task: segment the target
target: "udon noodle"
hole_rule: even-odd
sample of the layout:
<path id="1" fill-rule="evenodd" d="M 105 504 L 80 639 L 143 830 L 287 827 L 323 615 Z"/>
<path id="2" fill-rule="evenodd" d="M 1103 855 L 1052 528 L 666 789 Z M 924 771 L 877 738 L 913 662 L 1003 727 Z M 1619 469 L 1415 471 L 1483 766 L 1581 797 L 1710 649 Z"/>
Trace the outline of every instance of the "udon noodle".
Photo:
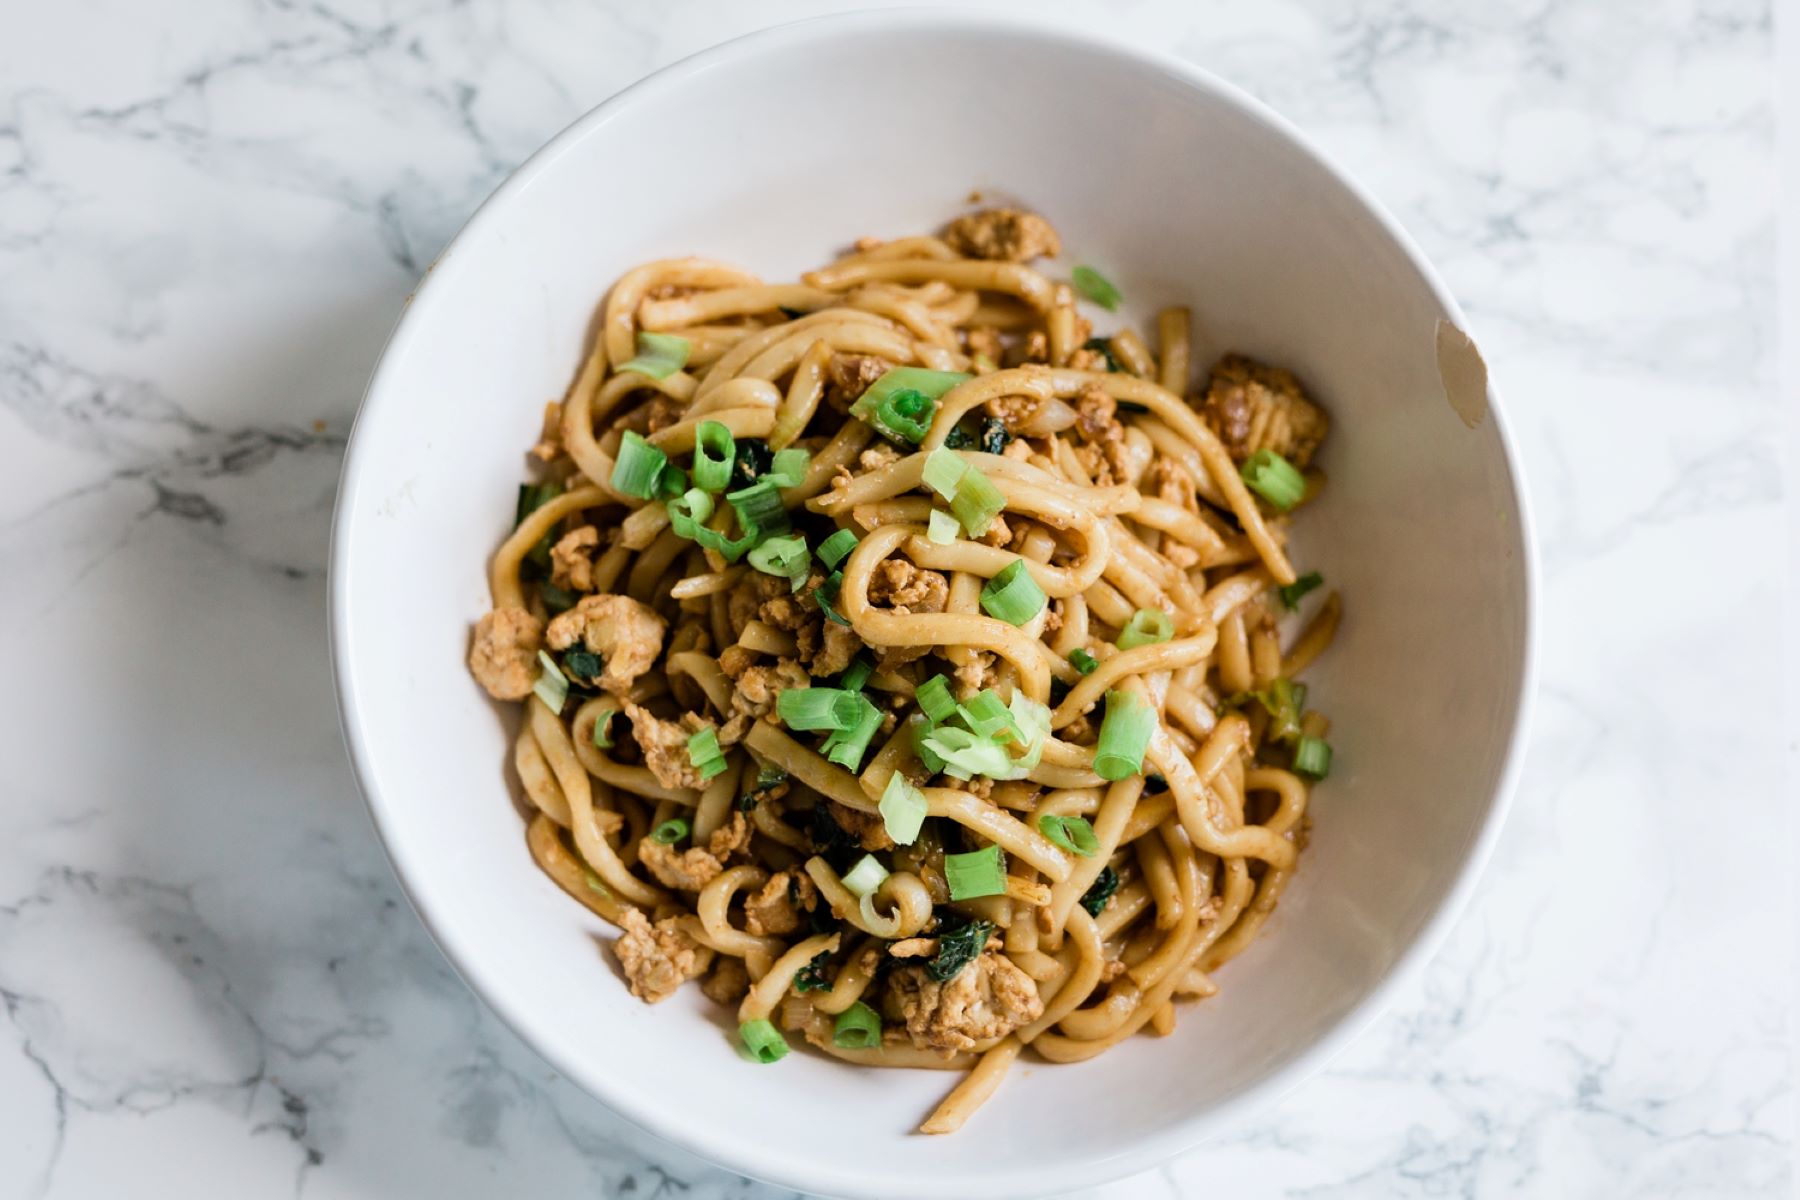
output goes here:
<path id="1" fill-rule="evenodd" d="M 1096 337 L 1077 297 L 1115 307 L 1113 285 L 1084 267 L 1066 283 L 1030 263 L 1061 253 L 1057 233 L 1035 213 L 993 209 L 959 218 L 941 236 L 859 241 L 853 252 L 786 285 L 699 257 L 652 262 L 625 273 L 606 297 L 591 352 L 563 401 L 549 404 L 514 530 L 491 560 L 492 609 L 476 626 L 470 669 L 495 698 L 525 702 L 512 760 L 531 808 L 527 844 L 560 888 L 622 931 L 612 947 L 632 993 L 654 1003 L 696 978 L 705 997 L 735 1009 L 746 1057 L 774 1062 L 793 1036 L 849 1063 L 965 1072 L 920 1130 L 957 1130 L 1023 1053 L 1060 1063 L 1091 1058 L 1139 1032 L 1170 1034 L 1179 1002 L 1214 995 L 1216 971 L 1258 936 L 1292 876 L 1307 836 L 1309 788 L 1329 767 L 1328 726 L 1296 679 L 1331 643 L 1341 604 L 1289 559 L 1288 525 L 1324 482 L 1311 462 L 1328 422 L 1288 372 L 1228 354 L 1193 392 L 1189 311 L 1162 310 L 1152 343 L 1128 328 Z"/>

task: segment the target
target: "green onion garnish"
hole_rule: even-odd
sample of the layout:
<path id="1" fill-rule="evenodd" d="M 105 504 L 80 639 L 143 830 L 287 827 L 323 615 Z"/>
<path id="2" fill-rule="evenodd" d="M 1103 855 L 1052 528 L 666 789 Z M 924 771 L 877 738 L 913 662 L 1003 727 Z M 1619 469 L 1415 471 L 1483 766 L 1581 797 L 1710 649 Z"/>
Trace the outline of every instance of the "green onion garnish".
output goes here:
<path id="1" fill-rule="evenodd" d="M 958 520 L 949 513 L 934 509 L 929 516 L 927 536 L 931 543 L 941 545 L 954 542 L 961 531 L 961 526 Z"/>
<path id="2" fill-rule="evenodd" d="M 555 481 L 546 481 L 541 483 L 520 485 L 516 507 L 515 528 L 537 509 L 562 493 L 562 487 Z M 525 560 L 542 572 L 548 572 L 551 564 L 550 556 L 556 533 L 552 528 L 526 553 Z M 541 587 L 540 596 L 545 593 Z"/>
<path id="3" fill-rule="evenodd" d="M 1257 696 L 1272 716 L 1266 735 L 1271 740 L 1290 741 L 1301 736 L 1301 723 L 1307 692 L 1306 685 L 1277 677 L 1266 690 Z"/>
<path id="4" fill-rule="evenodd" d="M 850 692 L 856 692 L 862 689 L 872 673 L 873 664 L 865 654 L 858 653 L 839 678 L 839 687 Z"/>
<path id="5" fill-rule="evenodd" d="M 768 1019 L 756 1019 L 741 1023 L 739 1030 L 741 1042 L 750 1056 L 760 1063 L 767 1064 L 776 1062 L 789 1052 L 789 1045 L 778 1029 Z"/>
<path id="6" fill-rule="evenodd" d="M 985 689 L 969 699 L 962 707 L 962 714 L 972 730 L 981 736 L 999 741 L 1009 740 L 1017 736 L 1019 732 L 1007 707 L 992 690 Z"/>
<path id="7" fill-rule="evenodd" d="M 1320 572 L 1313 571 L 1300 576 L 1294 583 L 1280 586 L 1276 591 L 1285 609 L 1292 611 L 1297 609 L 1299 600 L 1306 594 L 1322 585 L 1323 578 Z"/>
<path id="8" fill-rule="evenodd" d="M 719 531 L 700 525 L 694 529 L 693 540 L 702 547 L 719 553 L 729 562 L 735 563 L 743 554 L 755 544 L 757 534 L 748 531 L 741 537 L 734 539 L 728 538 Z"/>
<path id="9" fill-rule="evenodd" d="M 915 842 L 927 813 L 927 801 L 922 791 L 916 787 L 899 771 L 895 771 L 889 778 L 878 804 L 878 810 L 883 820 L 886 833 L 897 845 L 910 845 Z"/>
<path id="10" fill-rule="evenodd" d="M 1120 650 L 1128 650 L 1140 646 L 1165 642 L 1171 639 L 1174 631 L 1172 619 L 1166 612 L 1156 609 L 1140 609 L 1135 611 L 1119 635 L 1116 644 Z"/>
<path id="11" fill-rule="evenodd" d="M 726 498 L 736 512 L 740 526 L 747 534 L 783 534 L 790 528 L 790 519 L 779 489 L 775 482 L 766 475 L 750 487 L 727 493 Z"/>
<path id="12" fill-rule="evenodd" d="M 947 502 L 954 497 L 957 485 L 966 471 L 970 469 L 958 452 L 940 447 L 929 454 L 922 468 L 922 481 Z"/>
<path id="13" fill-rule="evenodd" d="M 748 561 L 753 568 L 767 574 L 789 578 L 795 591 L 804 582 L 811 559 L 804 536 L 797 533 L 767 538 L 749 552 Z"/>
<path id="14" fill-rule="evenodd" d="M 672 463 L 667 463 L 659 478 L 657 491 L 658 497 L 669 498 L 678 496 L 690 489 L 687 473 L 680 467 Z"/>
<path id="15" fill-rule="evenodd" d="M 549 654 L 540 649 L 537 656 L 542 670 L 533 686 L 533 692 L 554 712 L 560 715 L 566 701 L 569 689 L 569 681 Z"/>
<path id="16" fill-rule="evenodd" d="M 837 688 L 809 687 L 805 688 L 789 688 L 777 694 L 776 705 L 778 716 L 790 729 L 799 731 L 840 730 L 851 728 L 861 716 L 860 694 Z"/>
<path id="17" fill-rule="evenodd" d="M 984 585 L 980 593 L 980 606 L 992 616 L 1015 626 L 1022 626 L 1043 611 L 1047 601 L 1045 593 L 1029 573 L 1022 559 L 1015 559 Z"/>
<path id="18" fill-rule="evenodd" d="M 934 675 L 918 686 L 915 692 L 915 702 L 934 724 L 943 722 L 956 713 L 957 705 L 945 677 L 941 675 Z"/>
<path id="19" fill-rule="evenodd" d="M 879 1045 L 881 1040 L 882 1024 L 880 1016 L 867 1004 L 859 1000 L 836 1017 L 833 1029 L 833 1044 L 839 1047 L 856 1049 L 871 1048 Z"/>
<path id="20" fill-rule="evenodd" d="M 934 731 L 934 726 L 929 720 L 920 718 L 910 721 L 910 732 L 915 752 L 929 773 L 936 774 L 944 770 L 946 766 L 945 762 L 928 743 L 928 738 Z"/>
<path id="21" fill-rule="evenodd" d="M 610 722 L 619 710 L 612 708 L 604 708 L 597 714 L 593 727 L 591 736 L 593 745 L 598 749 L 605 750 L 613 749 L 615 744 L 610 732 Z"/>
<path id="22" fill-rule="evenodd" d="M 1316 779 L 1324 779 L 1328 774 L 1332 757 L 1332 749 L 1324 739 L 1310 736 L 1302 736 L 1296 745 L 1292 764 L 1295 771 Z"/>
<path id="23" fill-rule="evenodd" d="M 621 494 L 647 500 L 655 497 L 667 460 L 666 454 L 634 431 L 625 431 L 610 482 L 612 489 Z"/>
<path id="24" fill-rule="evenodd" d="M 1128 777 L 1141 769 L 1144 754 L 1156 725 L 1156 713 L 1137 693 L 1113 689 L 1105 694 L 1106 711 L 1100 730 L 1094 760 L 1094 771 L 1107 781 L 1114 781 Z"/>
<path id="25" fill-rule="evenodd" d="M 882 711 L 859 692 L 856 696 L 859 706 L 857 721 L 852 726 L 832 732 L 819 749 L 828 760 L 851 771 L 859 770 L 862 757 L 882 720 Z"/>
<path id="26" fill-rule="evenodd" d="M 978 537 L 987 531 L 993 520 L 1005 507 L 1005 497 L 983 472 L 970 466 L 959 479 L 950 502 L 952 512 L 969 536 Z"/>
<path id="27" fill-rule="evenodd" d="M 722 491 L 729 483 L 736 452 L 735 440 L 728 427 L 716 420 L 705 420 L 698 425 L 692 465 L 692 478 L 694 486 L 707 492 Z"/>
<path id="28" fill-rule="evenodd" d="M 850 415 L 869 423 L 890 440 L 916 445 L 929 429 L 936 407 L 936 400 L 953 388 L 972 377 L 966 373 L 937 371 L 915 367 L 897 367 L 888 371 L 867 388 L 852 406 Z"/>
<path id="29" fill-rule="evenodd" d="M 889 871 L 872 855 L 865 854 L 841 879 L 846 889 L 859 898 L 874 892 L 889 875 Z"/>
<path id="30" fill-rule="evenodd" d="M 1005 893 L 1005 866 L 1002 851 L 998 845 L 990 845 L 980 850 L 961 854 L 946 854 L 943 858 L 943 869 L 952 900 L 965 900 Z"/>
<path id="31" fill-rule="evenodd" d="M 1083 648 L 1078 648 L 1069 652 L 1068 659 L 1080 675 L 1084 676 L 1092 673 L 1098 667 L 1099 662 L 1093 655 Z"/>
<path id="32" fill-rule="evenodd" d="M 1044 814 L 1038 818 L 1038 830 L 1054 844 L 1065 851 L 1085 857 L 1093 857 L 1099 850 L 1099 841 L 1090 823 L 1084 818 Z"/>
<path id="33" fill-rule="evenodd" d="M 859 540 L 856 534 L 848 529 L 839 529 L 826 538 L 818 547 L 817 556 L 827 568 L 836 568 L 854 550 Z"/>
<path id="34" fill-rule="evenodd" d="M 686 745 L 687 753 L 690 763 L 700 774 L 703 780 L 709 780 L 725 770 L 726 763 L 714 729 L 709 726 L 697 731 L 690 736 Z"/>
<path id="35" fill-rule="evenodd" d="M 1116 311 L 1122 300 L 1121 294 L 1113 284 L 1093 268 L 1083 265 L 1078 265 L 1072 269 L 1071 282 L 1078 293 L 1109 311 Z"/>
<path id="36" fill-rule="evenodd" d="M 620 372 L 632 371 L 660 381 L 682 369 L 688 360 L 691 348 L 689 339 L 676 335 L 640 331 L 637 336 L 637 352 L 635 357 L 619 365 L 616 370 Z"/>
<path id="37" fill-rule="evenodd" d="M 653 841 L 662 845 L 673 845 L 687 838 L 691 831 L 690 823 L 684 818 L 670 818 L 655 827 L 650 836 Z"/>
<path id="38" fill-rule="evenodd" d="M 833 570 L 814 590 L 814 597 L 826 617 L 838 625 L 849 627 L 852 623 L 835 609 L 835 605 L 841 589 L 843 574 L 841 570 Z"/>
<path id="39" fill-rule="evenodd" d="M 697 487 L 688 490 L 681 496 L 666 501 L 665 506 L 669 515 L 671 527 L 678 536 L 692 540 L 696 538 L 704 522 L 710 518 L 714 509 L 713 497 Z"/>
<path id="40" fill-rule="evenodd" d="M 1277 510 L 1284 512 L 1291 510 L 1304 495 L 1306 486 L 1304 476 L 1282 456 L 1265 448 L 1254 453 L 1243 463 L 1240 472 L 1244 483 Z"/>
<path id="41" fill-rule="evenodd" d="M 796 486 L 803 482 L 810 466 L 811 454 L 808 450 L 798 447 L 790 447 L 775 453 L 770 467 L 761 477 L 779 488 L 787 488 Z"/>

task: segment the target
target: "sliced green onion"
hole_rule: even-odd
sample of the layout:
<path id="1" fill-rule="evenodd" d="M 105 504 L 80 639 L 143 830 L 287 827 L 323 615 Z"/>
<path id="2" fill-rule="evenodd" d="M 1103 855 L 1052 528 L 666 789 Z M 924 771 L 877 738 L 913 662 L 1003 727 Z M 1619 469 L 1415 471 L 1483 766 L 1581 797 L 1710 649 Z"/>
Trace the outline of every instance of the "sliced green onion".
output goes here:
<path id="1" fill-rule="evenodd" d="M 927 537 L 931 543 L 941 545 L 953 543 L 961 531 L 960 522 L 950 513 L 934 509 L 929 516 Z"/>
<path id="2" fill-rule="evenodd" d="M 888 876 L 890 872 L 872 855 L 865 854 L 841 879 L 846 889 L 859 898 L 873 893 Z"/>
<path id="3" fill-rule="evenodd" d="M 1116 644 L 1120 650 L 1128 650 L 1140 646 L 1165 642 L 1171 639 L 1174 631 L 1172 619 L 1166 612 L 1158 609 L 1140 609 L 1135 611 L 1119 635 Z"/>
<path id="4" fill-rule="evenodd" d="M 521 484 L 516 505 L 515 528 L 533 512 L 562 493 L 562 487 L 553 480 L 535 484 Z M 555 539 L 555 530 L 551 529 L 526 553 L 525 560 L 546 573 L 551 565 L 550 552 Z"/>
<path id="5" fill-rule="evenodd" d="M 941 771 L 956 778 L 969 779 L 979 776 L 994 779 L 1007 779 L 1014 775 L 1013 761 L 1006 748 L 998 739 L 987 737 L 960 727 L 945 725 L 932 729 L 921 741 L 942 763 Z"/>
<path id="6" fill-rule="evenodd" d="M 596 716 L 591 735 L 592 744 L 599 750 L 611 750 L 615 745 L 610 730 L 610 720 L 620 710 L 613 708 L 604 708 Z"/>
<path id="7" fill-rule="evenodd" d="M 877 1047 L 881 1042 L 882 1024 L 879 1014 L 867 1004 L 859 1000 L 838 1015 L 835 1020 L 833 1030 L 833 1044 L 842 1048 L 861 1049 Z"/>
<path id="8" fill-rule="evenodd" d="M 664 468 L 659 479 L 657 493 L 659 497 L 670 498 L 679 496 L 689 490 L 689 481 L 685 470 L 672 463 L 667 463 Z"/>
<path id="9" fill-rule="evenodd" d="M 729 483 L 736 452 L 735 440 L 728 427 L 718 420 L 703 420 L 697 428 L 692 467 L 692 478 L 695 487 L 708 492 L 722 491 Z"/>
<path id="10" fill-rule="evenodd" d="M 785 689 L 778 694 L 776 700 L 777 714 L 785 725 L 796 731 L 841 730 L 851 728 L 861 716 L 860 697 L 858 693 L 836 688 L 809 687 Z"/>
<path id="11" fill-rule="evenodd" d="M 1100 730 L 1094 760 L 1094 771 L 1107 781 L 1123 779 L 1141 770 L 1144 754 L 1156 725 L 1156 712 L 1137 693 L 1113 689 L 1105 694 L 1106 711 Z"/>
<path id="12" fill-rule="evenodd" d="M 1291 741 L 1301 736 L 1301 723 L 1307 692 L 1306 685 L 1297 683 L 1285 678 L 1276 678 L 1265 691 L 1255 694 L 1272 717 L 1265 735 L 1268 739 L 1278 741 Z"/>
<path id="13" fill-rule="evenodd" d="M 736 512 L 740 526 L 747 534 L 785 534 L 791 526 L 786 506 L 777 483 L 765 476 L 749 487 L 728 493 L 726 498 Z"/>
<path id="14" fill-rule="evenodd" d="M 855 533 L 848 529 L 839 529 L 826 538 L 818 547 L 817 556 L 827 568 L 836 568 L 854 550 L 859 540 Z"/>
<path id="15" fill-rule="evenodd" d="M 922 791 L 915 786 L 899 771 L 895 771 L 889 778 L 877 805 L 886 833 L 897 845 L 910 845 L 915 842 L 928 812 L 927 800 Z"/>
<path id="16" fill-rule="evenodd" d="M 1296 745 L 1292 764 L 1295 771 L 1316 779 L 1323 779 L 1328 775 L 1332 757 L 1332 747 L 1323 739 L 1310 736 L 1302 736 Z"/>
<path id="17" fill-rule="evenodd" d="M 983 472 L 970 466 L 959 479 L 950 502 L 952 511 L 963 528 L 972 537 L 978 537 L 987 531 L 993 520 L 1005 507 L 1005 497 Z"/>
<path id="18" fill-rule="evenodd" d="M 947 764 L 926 741 L 934 731 L 934 725 L 922 715 L 916 715 L 909 720 L 909 728 L 914 750 L 921 762 L 932 775 L 945 770 Z"/>
<path id="19" fill-rule="evenodd" d="M 892 440 L 916 445 L 929 429 L 936 407 L 936 400 L 953 388 L 972 377 L 966 373 L 937 371 L 915 367 L 897 367 L 888 371 L 867 388 L 852 406 L 849 414 L 870 424 Z"/>
<path id="20" fill-rule="evenodd" d="M 991 616 L 1015 626 L 1022 626 L 1040 613 L 1046 605 L 1046 595 L 1030 574 L 1022 559 L 1015 559 L 984 585 L 980 593 L 980 606 Z"/>
<path id="21" fill-rule="evenodd" d="M 1099 662 L 1093 655 L 1083 648 L 1078 648 L 1069 652 L 1068 659 L 1080 675 L 1084 676 L 1092 673 L 1098 667 Z"/>
<path id="22" fill-rule="evenodd" d="M 764 573 L 790 579 L 796 591 L 806 577 L 811 558 L 804 536 L 796 534 L 768 538 L 748 552 L 748 562 L 753 568 Z"/>
<path id="23" fill-rule="evenodd" d="M 656 496 L 664 468 L 667 464 L 667 456 L 661 449 L 653 446 L 637 432 L 628 430 L 624 433 L 610 481 L 612 489 L 621 494 L 647 500 Z"/>
<path id="24" fill-rule="evenodd" d="M 1038 830 L 1049 840 L 1063 850 L 1085 857 L 1093 857 L 1099 850 L 1099 841 L 1090 823 L 1085 818 L 1044 814 L 1038 818 Z"/>
<path id="25" fill-rule="evenodd" d="M 1116 311 L 1122 300 L 1121 294 L 1115 286 L 1095 269 L 1084 265 L 1078 265 L 1072 269 L 1071 281 L 1076 291 L 1086 298 L 1109 311 Z"/>
<path id="26" fill-rule="evenodd" d="M 811 453 L 803 448 L 793 447 L 778 451 L 773 457 L 772 464 L 762 477 L 781 489 L 798 486 L 806 478 L 811 462 Z"/>
<path id="27" fill-rule="evenodd" d="M 682 818 L 669 818 L 654 828 L 650 836 L 653 841 L 662 845 L 674 845 L 688 837 L 691 831 L 691 827 L 688 821 Z"/>
<path id="28" fill-rule="evenodd" d="M 569 681 L 549 654 L 541 650 L 537 654 L 542 670 L 533 686 L 533 693 L 555 713 L 560 714 L 566 701 L 569 689 Z"/>
<path id="29" fill-rule="evenodd" d="M 753 532 L 748 532 L 736 539 L 727 538 L 722 532 L 702 525 L 696 527 L 693 540 L 702 547 L 719 553 L 729 562 L 735 563 L 743 554 L 755 544 L 757 535 Z"/>
<path id="30" fill-rule="evenodd" d="M 833 570 L 815 589 L 813 594 L 822 611 L 827 618 L 839 625 L 849 627 L 852 623 L 834 608 L 841 589 L 843 574 L 841 570 Z"/>
<path id="31" fill-rule="evenodd" d="M 858 692 L 863 688 L 872 673 L 873 665 L 867 656 L 858 653 L 840 677 L 839 686 L 848 692 Z"/>
<path id="32" fill-rule="evenodd" d="M 635 372 L 657 380 L 662 380 L 682 369 L 688 360 L 691 349 L 689 339 L 676 335 L 647 332 L 638 332 L 636 356 L 615 368 L 620 372 Z"/>
<path id="33" fill-rule="evenodd" d="M 947 720 L 956 712 L 957 704 L 950 690 L 947 679 L 941 675 L 935 675 L 918 686 L 915 692 L 915 702 L 934 724 Z"/>
<path id="34" fill-rule="evenodd" d="M 980 850 L 961 854 L 946 854 L 943 858 L 943 870 L 952 900 L 966 900 L 1005 893 L 1005 866 L 1002 851 L 998 845 L 990 845 Z"/>
<path id="35" fill-rule="evenodd" d="M 775 1063 L 789 1052 L 789 1045 L 779 1030 L 768 1019 L 756 1019 L 740 1024 L 739 1033 L 742 1044 L 751 1057 L 761 1064 Z"/>
<path id="36" fill-rule="evenodd" d="M 819 749 L 828 760 L 851 771 L 859 770 L 863 755 L 881 723 L 882 711 L 865 697 L 858 693 L 859 715 L 856 723 L 849 728 L 832 732 Z"/>
<path id="37" fill-rule="evenodd" d="M 1304 475 L 1282 456 L 1265 448 L 1256 452 L 1243 462 L 1240 472 L 1244 483 L 1277 510 L 1285 512 L 1292 509 L 1304 495 L 1306 487 Z"/>
<path id="38" fill-rule="evenodd" d="M 1012 739 L 1018 735 L 1011 713 L 995 692 L 985 688 L 962 705 L 962 713 L 970 728 L 979 735 L 1001 741 Z"/>
<path id="39" fill-rule="evenodd" d="M 1281 586 L 1277 589 L 1278 595 L 1285 609 L 1292 611 L 1296 610 L 1300 599 L 1323 584 L 1323 578 L 1320 572 L 1312 571 L 1299 577 L 1294 583 Z"/>
<path id="40" fill-rule="evenodd" d="M 702 525 L 710 518 L 714 510 L 714 502 L 711 495 L 697 487 L 688 490 L 681 496 L 666 501 L 665 506 L 669 515 L 671 527 L 678 536 L 692 540 L 696 538 Z"/>
<path id="41" fill-rule="evenodd" d="M 970 468 L 958 452 L 940 447 L 929 454 L 922 468 L 922 481 L 946 501 L 953 499 L 958 482 Z"/>
<path id="42" fill-rule="evenodd" d="M 715 730 L 709 726 L 696 731 L 689 737 L 686 747 L 690 763 L 700 774 L 703 780 L 709 780 L 726 770 L 726 762 Z"/>

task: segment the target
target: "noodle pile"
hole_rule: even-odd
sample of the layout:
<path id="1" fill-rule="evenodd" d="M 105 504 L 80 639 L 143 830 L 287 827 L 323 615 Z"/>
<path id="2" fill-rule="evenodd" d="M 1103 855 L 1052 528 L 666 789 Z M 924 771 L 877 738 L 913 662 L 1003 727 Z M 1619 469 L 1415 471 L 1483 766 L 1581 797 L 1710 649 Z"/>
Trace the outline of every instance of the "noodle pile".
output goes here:
<path id="1" fill-rule="evenodd" d="M 1130 328 L 1095 338 L 1076 293 L 1113 308 L 1118 293 L 1083 267 L 1070 286 L 1027 264 L 1061 252 L 1056 232 L 1036 214 L 997 209 L 962 217 L 939 236 L 873 242 L 792 284 L 768 284 L 732 266 L 697 258 L 656 261 L 627 272 L 606 298 L 593 350 L 563 402 L 550 404 L 516 527 L 491 562 L 492 609 L 476 627 L 470 669 L 495 697 L 526 703 L 513 760 L 532 809 L 527 840 L 538 863 L 568 893 L 623 931 L 613 948 L 633 994 L 656 1002 L 690 980 L 737 1013 L 746 1053 L 767 1063 L 787 1052 L 789 1034 L 851 1063 L 965 1071 L 921 1131 L 957 1130 L 1026 1049 L 1054 1063 L 1088 1059 L 1141 1030 L 1168 1035 L 1180 1000 L 1213 995 L 1213 973 L 1258 936 L 1305 846 L 1309 787 L 1329 766 L 1328 726 L 1295 680 L 1332 640 L 1341 605 L 1287 558 L 1288 521 L 1324 481 L 1309 464 L 1328 423 L 1287 372 L 1227 355 L 1190 400 L 1190 315 L 1173 307 L 1156 319 L 1157 354 Z M 1284 649 L 1277 616 L 1304 607 L 1313 613 Z"/>

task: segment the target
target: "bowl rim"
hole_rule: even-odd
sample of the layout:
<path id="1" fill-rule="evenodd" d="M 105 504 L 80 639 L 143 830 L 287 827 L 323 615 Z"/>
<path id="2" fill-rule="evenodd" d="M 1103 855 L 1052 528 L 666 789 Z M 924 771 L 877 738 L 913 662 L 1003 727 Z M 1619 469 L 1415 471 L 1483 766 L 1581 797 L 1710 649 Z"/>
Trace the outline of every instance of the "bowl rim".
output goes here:
<path id="1" fill-rule="evenodd" d="M 638 1101 L 632 1087 L 571 1057 L 491 989 L 478 951 L 422 904 L 410 881 L 425 869 L 414 861 L 376 787 L 349 661 L 350 534 L 366 462 L 355 432 L 374 398 L 389 390 L 399 350 L 420 334 L 423 318 L 443 293 L 436 270 L 467 239 L 496 221 L 512 200 L 589 134 L 635 104 L 670 92 L 702 72 L 779 48 L 859 33 L 934 28 L 949 34 L 998 34 L 1111 57 L 1164 74 L 1235 108 L 1325 172 L 1374 219 L 1457 326 L 1469 333 L 1466 316 L 1423 252 L 1387 209 L 1288 120 L 1243 90 L 1184 59 L 1070 22 L 936 6 L 819 15 L 755 30 L 703 49 L 645 75 L 577 118 L 526 159 L 483 201 L 427 268 L 396 321 L 358 406 L 340 472 L 328 559 L 328 640 L 341 729 L 352 773 L 402 891 L 434 942 L 463 981 L 508 1028 L 549 1065 L 631 1124 L 712 1163 L 779 1186 L 857 1197 L 891 1194 L 879 1163 L 864 1170 L 843 1170 L 763 1147 L 727 1158 L 709 1143 L 704 1131 L 663 1119 Z M 1165 1129 L 1079 1159 L 1044 1165 L 1016 1163 L 939 1174 L 936 1185 L 947 1195 L 1050 1195 L 1101 1183 L 1154 1167 L 1262 1111 L 1320 1070 L 1365 1032 L 1439 949 L 1464 910 L 1493 852 L 1522 773 L 1538 681 L 1540 584 L 1534 524 L 1519 455 L 1490 371 L 1487 400 L 1513 496 L 1521 550 L 1522 631 L 1519 688 L 1500 772 L 1477 831 L 1444 898 L 1386 973 L 1344 1015 L 1291 1060 L 1211 1112 L 1191 1114 Z"/>

